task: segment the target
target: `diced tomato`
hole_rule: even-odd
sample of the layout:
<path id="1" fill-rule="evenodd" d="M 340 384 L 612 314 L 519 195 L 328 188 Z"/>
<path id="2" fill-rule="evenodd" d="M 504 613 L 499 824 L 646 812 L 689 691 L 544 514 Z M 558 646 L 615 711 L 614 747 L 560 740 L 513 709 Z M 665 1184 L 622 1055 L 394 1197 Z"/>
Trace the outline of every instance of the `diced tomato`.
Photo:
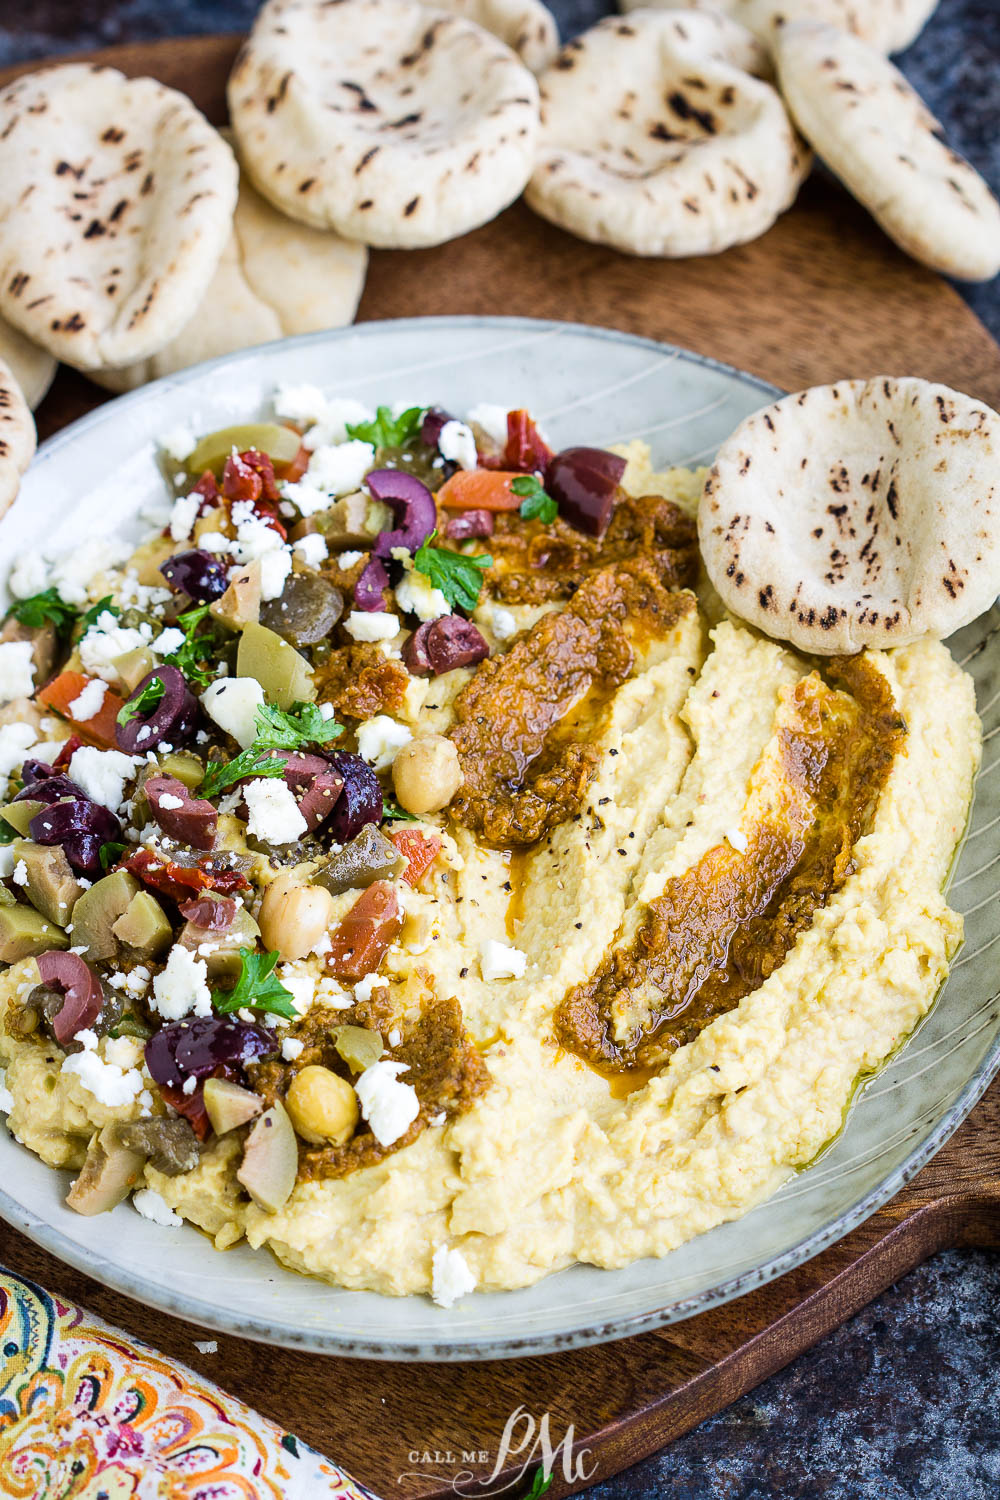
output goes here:
<path id="1" fill-rule="evenodd" d="M 446 509 L 456 510 L 477 509 L 494 512 L 518 510 L 522 499 L 509 489 L 513 481 L 523 476 L 519 473 L 480 468 L 473 470 L 459 470 L 437 492 L 437 503 Z"/>
<path id="2" fill-rule="evenodd" d="M 218 483 L 212 470 L 206 469 L 199 480 L 193 487 L 190 493 L 196 493 L 202 497 L 198 512 L 199 516 L 211 509 L 216 508 L 222 498 Z"/>
<path id="3" fill-rule="evenodd" d="M 76 700 L 92 679 L 83 673 L 64 671 L 38 691 L 37 698 L 39 703 L 73 722 L 75 735 L 100 748 L 112 748 L 116 746 L 115 732 L 117 716 L 125 701 L 110 689 L 106 690 L 100 710 L 90 719 L 81 722 L 73 719 L 69 712 L 69 705 Z"/>
<path id="4" fill-rule="evenodd" d="M 233 453 L 226 458 L 222 478 L 222 492 L 225 498 L 231 501 L 241 501 L 253 503 L 261 498 L 263 491 L 263 480 L 256 468 L 247 462 L 244 455 Z"/>
<path id="5" fill-rule="evenodd" d="M 81 746 L 82 741 L 79 735 L 73 733 L 62 747 L 52 763 L 53 769 L 58 772 L 66 770 L 74 753 Z"/>
<path id="6" fill-rule="evenodd" d="M 357 980 L 376 971 L 387 949 L 398 935 L 403 925 L 403 915 L 391 884 L 385 881 L 376 881 L 364 891 L 331 935 L 331 946 L 327 966 L 334 976 Z"/>
<path id="7" fill-rule="evenodd" d="M 258 518 L 278 533 L 283 541 L 287 538 L 287 530 L 278 518 L 276 506 L 279 498 L 272 461 L 268 455 L 255 450 L 248 450 L 239 454 L 232 454 L 226 459 L 223 475 L 223 494 L 231 503 L 240 502 L 250 504 Z"/>
<path id="8" fill-rule="evenodd" d="M 250 449 L 238 455 L 260 478 L 262 487 L 260 498 L 269 503 L 276 504 L 280 498 L 276 482 L 273 461 L 268 454 L 259 450 Z"/>
<path id="9" fill-rule="evenodd" d="M 249 882 L 243 873 L 235 870 L 215 867 L 209 862 L 187 865 L 161 859 L 150 849 L 139 849 L 121 864 L 146 885 L 178 902 L 187 902 L 192 894 L 211 889 L 226 894 L 249 887 Z"/>
<path id="10" fill-rule="evenodd" d="M 415 829 L 403 828 L 390 834 L 392 842 L 400 853 L 409 860 L 407 868 L 403 873 L 403 879 L 412 886 L 416 884 L 434 861 L 442 847 L 442 839 L 433 835 L 426 835 Z"/>
<path id="11" fill-rule="evenodd" d="M 534 421 L 526 410 L 520 409 L 509 412 L 507 417 L 508 435 L 503 455 L 503 464 L 506 469 L 528 473 L 539 472 L 543 474 L 554 456 L 552 451 L 541 436 Z"/>

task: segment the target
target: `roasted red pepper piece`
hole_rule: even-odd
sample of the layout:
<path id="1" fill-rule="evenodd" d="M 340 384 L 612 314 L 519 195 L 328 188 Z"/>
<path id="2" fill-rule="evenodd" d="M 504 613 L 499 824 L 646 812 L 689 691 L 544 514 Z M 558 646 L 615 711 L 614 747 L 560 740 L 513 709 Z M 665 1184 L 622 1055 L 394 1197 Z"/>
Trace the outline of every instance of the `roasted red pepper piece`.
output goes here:
<path id="1" fill-rule="evenodd" d="M 403 915 L 391 884 L 385 881 L 376 881 L 363 892 L 331 936 L 331 947 L 327 966 L 334 976 L 356 980 L 376 971 L 387 949 L 398 935 L 403 925 Z"/>
<path id="2" fill-rule="evenodd" d="M 192 894 L 211 889 L 226 894 L 249 887 L 249 881 L 241 871 L 212 867 L 208 864 L 185 865 L 160 859 L 149 849 L 140 849 L 123 862 L 123 866 L 146 885 L 180 903 L 188 901 Z"/>
<path id="3" fill-rule="evenodd" d="M 523 473 L 544 472 L 553 457 L 553 452 L 541 436 L 533 419 L 525 409 L 519 409 L 508 412 L 507 419 L 508 436 L 503 452 L 494 457 L 483 457 L 480 461 L 482 467 L 494 469 L 515 470 Z"/>
<path id="4" fill-rule="evenodd" d="M 390 836 L 392 842 L 400 853 L 408 860 L 408 865 L 402 877 L 409 885 L 414 886 L 429 868 L 441 850 L 442 840 L 436 836 L 423 834 L 417 830 L 404 828 L 393 832 Z"/>

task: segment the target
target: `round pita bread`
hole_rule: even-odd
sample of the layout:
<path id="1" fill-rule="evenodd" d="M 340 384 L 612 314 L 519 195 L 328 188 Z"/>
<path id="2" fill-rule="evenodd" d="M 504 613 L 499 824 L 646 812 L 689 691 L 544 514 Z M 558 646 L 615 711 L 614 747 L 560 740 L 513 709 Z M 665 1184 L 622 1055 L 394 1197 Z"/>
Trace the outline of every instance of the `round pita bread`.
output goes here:
<path id="1" fill-rule="evenodd" d="M 894 241 L 914 257 L 947 275 L 970 280 L 989 279 L 1000 270 L 1000 206 L 979 174 L 941 140 L 941 126 L 900 72 L 868 45 L 829 26 L 804 22 L 782 27 L 776 39 L 775 52 L 783 94 L 799 126 L 821 156 Z"/>
<path id="2" fill-rule="evenodd" d="M 552 62 L 559 48 L 558 28 L 554 17 L 542 0 L 437 0 L 438 8 L 467 18 L 495 35 L 520 57 L 523 63 L 534 72 L 539 72 Z"/>
<path id="3" fill-rule="evenodd" d="M 289 336 L 345 325 L 353 320 L 364 285 L 368 254 L 365 246 L 290 220 L 261 198 L 242 174 L 232 233 L 209 287 L 192 318 L 170 343 L 147 360 L 122 368 L 93 371 L 90 378 L 114 392 L 125 391 L 188 366 L 244 348 Z"/>
<path id="4" fill-rule="evenodd" d="M 803 20 L 813 20 L 832 24 L 861 37 L 884 53 L 901 51 L 914 40 L 937 5 L 937 0 L 687 0 L 692 8 L 720 12 L 743 25 L 768 44 L 773 42 L 776 29 L 787 23 Z M 622 0 L 621 8 L 626 12 L 645 4 L 657 4 L 657 0 Z M 670 0 L 660 0 L 664 8 L 670 8 Z"/>
<path id="5" fill-rule="evenodd" d="M 470 21 L 423 8 L 411 0 L 270 0 L 261 11 L 229 81 L 229 104 L 243 164 L 262 193 L 291 217 L 372 245 L 404 248 L 439 244 L 488 221 L 520 194 L 532 168 L 538 127 L 538 90 L 534 77 L 502 42 Z"/>
<path id="6" fill-rule="evenodd" d="M 776 91 L 744 69 L 766 65 L 760 45 L 742 28 L 720 16 L 692 12 L 640 10 L 625 19 L 608 18 L 563 48 L 555 64 L 540 77 L 543 122 L 536 167 L 525 196 L 533 210 L 576 235 L 635 254 L 677 257 L 712 253 L 761 235 L 792 202 L 812 160 L 795 132 Z"/>
<path id="7" fill-rule="evenodd" d="M 710 579 L 728 608 L 769 635 L 811 652 L 828 655 L 907 644 L 925 635 L 945 638 L 989 608 L 1000 589 L 1000 416 L 986 405 L 944 386 L 913 378 L 878 377 L 817 387 L 786 397 L 745 420 L 723 445 L 706 481 L 698 516 L 700 545 Z"/>
<path id="8" fill-rule="evenodd" d="M 20 387 L 8 365 L 0 359 L 0 515 L 7 510 L 17 495 L 21 476 L 27 469 L 36 449 L 36 429 L 31 413 Z"/>
<path id="9" fill-rule="evenodd" d="M 26 335 L 58 357 L 85 370 L 150 356 L 180 330 L 208 285 L 228 237 L 236 195 L 237 171 L 232 153 L 187 97 L 148 79 L 128 80 L 115 69 L 70 64 L 27 75 L 0 91 L 0 311 Z"/>
<path id="10" fill-rule="evenodd" d="M 34 344 L 9 323 L 0 318 L 0 359 L 9 366 L 30 408 L 34 410 L 49 390 L 59 362 L 47 351 Z"/>

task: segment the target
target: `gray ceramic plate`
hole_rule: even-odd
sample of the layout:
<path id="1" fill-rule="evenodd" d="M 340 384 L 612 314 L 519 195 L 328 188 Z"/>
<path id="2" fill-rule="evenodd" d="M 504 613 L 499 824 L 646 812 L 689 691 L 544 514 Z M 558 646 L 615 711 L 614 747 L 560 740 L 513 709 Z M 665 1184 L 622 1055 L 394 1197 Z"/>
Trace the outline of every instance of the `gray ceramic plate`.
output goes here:
<path id="1" fill-rule="evenodd" d="M 67 1182 L 0 1131 L 0 1213 L 52 1253 L 131 1297 L 210 1328 L 329 1353 L 398 1359 L 477 1359 L 555 1350 L 606 1340 L 666 1324 L 740 1294 L 800 1263 L 842 1236 L 894 1194 L 945 1141 L 983 1092 L 1000 1062 L 998 879 L 1000 870 L 1000 616 L 999 610 L 952 639 L 954 654 L 974 674 L 988 739 L 970 831 L 952 886 L 953 901 L 966 918 L 966 944 L 930 1016 L 889 1067 L 859 1094 L 842 1135 L 817 1163 L 740 1221 L 722 1226 L 665 1257 L 611 1272 L 580 1266 L 550 1277 L 532 1289 L 501 1295 L 475 1294 L 447 1313 L 420 1296 L 401 1300 L 338 1290 L 283 1270 L 267 1253 L 240 1248 L 219 1255 L 194 1228 L 158 1229 L 125 1204 L 110 1215 L 81 1219 L 62 1204 Z M 103 407 L 44 445 L 0 531 L 0 557 L 7 560 L 27 546 L 63 547 L 90 534 L 135 531 L 137 510 L 163 493 L 155 457 L 157 437 L 181 421 L 203 431 L 264 411 L 276 381 L 308 382 L 373 400 L 442 404 L 462 412 L 477 401 L 528 406 L 560 445 L 646 439 L 659 465 L 705 463 L 739 420 L 771 399 L 773 389 L 743 374 L 670 347 L 597 329 L 520 320 L 452 318 L 374 324 L 272 344 L 169 378 Z"/>

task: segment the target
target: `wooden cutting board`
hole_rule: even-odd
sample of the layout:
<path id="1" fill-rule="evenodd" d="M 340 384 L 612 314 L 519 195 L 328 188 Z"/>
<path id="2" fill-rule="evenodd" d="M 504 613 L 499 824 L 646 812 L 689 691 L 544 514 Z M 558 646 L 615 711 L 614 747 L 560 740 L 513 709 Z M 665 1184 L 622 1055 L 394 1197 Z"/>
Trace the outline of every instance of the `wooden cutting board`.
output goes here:
<path id="1" fill-rule="evenodd" d="M 192 1326 L 137 1305 L 57 1262 L 10 1229 L 0 1225 L 0 1259 L 54 1292 L 77 1300 L 206 1374 L 345 1465 L 383 1496 L 422 1500 L 454 1494 L 452 1482 L 463 1469 L 478 1478 L 491 1474 L 505 1423 L 520 1406 L 538 1423 L 547 1412 L 553 1445 L 573 1429 L 577 1463 L 568 1482 L 559 1463 L 551 1496 L 573 1493 L 641 1459 L 730 1402 L 799 1354 L 919 1261 L 949 1245 L 1000 1247 L 1000 1084 L 994 1085 L 960 1130 L 904 1192 L 831 1250 L 736 1302 L 658 1332 L 571 1354 L 477 1365 L 407 1366 L 324 1358 L 220 1336 L 217 1355 L 199 1355 Z M 438 250 L 374 253 L 360 319 L 453 313 L 519 314 L 601 324 L 669 341 L 742 367 L 789 389 L 852 375 L 915 374 L 951 384 L 1000 407 L 1000 349 L 950 286 L 896 251 L 855 204 L 824 177 L 814 176 L 795 206 L 765 238 L 717 257 L 682 262 L 634 260 L 570 238 L 517 205 L 492 224 Z M 189 93 L 216 123 L 224 122 L 224 82 L 238 43 L 234 38 L 202 38 L 120 47 L 95 56 L 131 74 L 150 74 Z M 85 378 L 62 371 L 38 416 L 46 436 L 105 398 Z M 458 1493 L 496 1493 L 521 1470 L 522 1453 L 487 1490 L 467 1482 Z M 504 1492 L 522 1496 L 530 1485 L 520 1482 Z M 4 83 L 24 68 L 0 73 Z"/>

